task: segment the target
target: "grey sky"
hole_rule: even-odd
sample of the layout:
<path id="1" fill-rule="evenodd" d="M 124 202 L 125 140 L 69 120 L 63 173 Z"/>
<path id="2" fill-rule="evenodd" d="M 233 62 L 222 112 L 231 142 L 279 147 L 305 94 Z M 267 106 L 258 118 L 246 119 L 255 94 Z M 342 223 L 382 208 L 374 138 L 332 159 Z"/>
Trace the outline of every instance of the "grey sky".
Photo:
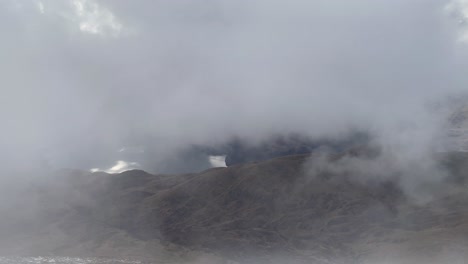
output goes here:
<path id="1" fill-rule="evenodd" d="M 468 90 L 467 67 L 468 28 L 464 20 L 468 17 L 468 0 L 359 0 L 355 1 L 321 0 L 310 1 L 244 0 L 239 1 L 219 0 L 156 0 L 129 1 L 125 0 L 6 0 L 0 2 L 0 57 L 1 113 L 3 124 L 0 134 L 1 156 L 10 165 L 23 166 L 31 161 L 43 159 L 59 167 L 66 166 L 86 168 L 107 166 L 120 158 L 122 147 L 138 150 L 146 145 L 147 158 L 157 162 L 174 155 L 188 144 L 208 144 L 225 141 L 234 136 L 257 140 L 276 133 L 298 132 L 317 137 L 330 136 L 337 137 L 353 129 L 371 130 L 382 143 L 397 148 L 406 148 L 410 142 L 413 146 L 407 152 L 425 150 L 439 131 L 439 116 L 428 110 L 428 105 L 436 100 Z"/>

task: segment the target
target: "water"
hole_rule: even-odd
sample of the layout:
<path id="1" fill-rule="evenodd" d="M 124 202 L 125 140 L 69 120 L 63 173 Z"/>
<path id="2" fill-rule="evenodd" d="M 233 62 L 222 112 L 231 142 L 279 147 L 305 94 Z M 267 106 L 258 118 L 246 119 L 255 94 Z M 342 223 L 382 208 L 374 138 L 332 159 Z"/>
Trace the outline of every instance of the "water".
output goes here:
<path id="1" fill-rule="evenodd" d="M 0 264 L 144 264 L 143 262 L 120 259 L 91 258 L 83 258 L 61 257 L 0 257 Z"/>

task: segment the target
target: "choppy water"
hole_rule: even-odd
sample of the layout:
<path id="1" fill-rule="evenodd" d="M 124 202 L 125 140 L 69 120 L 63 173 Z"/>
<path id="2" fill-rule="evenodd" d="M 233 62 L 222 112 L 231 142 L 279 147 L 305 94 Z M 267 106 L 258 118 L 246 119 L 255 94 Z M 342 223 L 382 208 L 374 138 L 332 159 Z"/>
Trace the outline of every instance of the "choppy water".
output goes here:
<path id="1" fill-rule="evenodd" d="M 134 261 L 119 259 L 92 258 L 83 258 L 61 257 L 0 257 L 0 264 L 143 264 L 143 262 L 138 261 Z"/>

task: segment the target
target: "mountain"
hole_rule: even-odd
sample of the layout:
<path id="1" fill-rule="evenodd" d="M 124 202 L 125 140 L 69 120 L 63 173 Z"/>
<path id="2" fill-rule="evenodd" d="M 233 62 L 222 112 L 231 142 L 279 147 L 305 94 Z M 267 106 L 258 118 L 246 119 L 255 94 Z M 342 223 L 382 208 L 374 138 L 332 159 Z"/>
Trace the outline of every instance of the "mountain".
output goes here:
<path id="1" fill-rule="evenodd" d="M 256 162 L 268 160 L 273 158 L 291 155 L 308 154 L 320 149 L 328 149 L 334 151 L 343 151 L 357 145 L 368 143 L 369 137 L 366 133 L 362 133 L 355 132 L 348 135 L 339 140 L 335 139 L 328 139 L 314 140 L 308 137 L 295 134 L 273 136 L 265 140 L 255 144 L 239 139 L 234 139 L 224 145 L 213 148 L 212 152 L 220 154 L 226 155 L 226 165 L 229 166 L 251 162 Z"/>
<path id="2" fill-rule="evenodd" d="M 431 197 L 419 200 L 403 186 L 406 175 L 393 171 L 375 172 L 379 177 L 365 177 L 349 161 L 363 162 L 367 165 L 380 161 L 379 150 L 363 147 L 333 154 L 314 153 L 310 155 L 292 155 L 264 161 L 211 169 L 199 173 L 174 175 L 154 175 L 138 170 L 115 174 L 62 171 L 49 174 L 39 181 L 15 192 L 17 196 L 0 203 L 0 254 L 15 255 L 120 256 L 151 260 L 157 263 L 381 263 L 391 259 L 393 263 L 453 263 L 468 256 L 464 253 L 468 243 L 468 191 L 465 186 L 468 175 L 468 153 L 447 153 L 434 157 L 438 165 L 448 175 L 436 182 L 421 181 L 421 186 Z"/>
<path id="3" fill-rule="evenodd" d="M 449 133 L 452 149 L 456 149 L 462 151 L 468 151 L 468 103 L 464 103 L 457 106 L 455 111 L 450 117 L 450 128 Z"/>

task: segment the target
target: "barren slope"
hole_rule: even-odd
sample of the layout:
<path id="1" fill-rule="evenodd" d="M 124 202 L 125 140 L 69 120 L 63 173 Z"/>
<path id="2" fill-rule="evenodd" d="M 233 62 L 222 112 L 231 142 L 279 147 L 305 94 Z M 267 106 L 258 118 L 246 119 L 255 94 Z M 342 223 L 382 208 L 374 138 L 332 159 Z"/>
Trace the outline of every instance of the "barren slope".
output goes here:
<path id="1" fill-rule="evenodd" d="M 28 202 L 17 206 L 15 211 L 8 211 L 0 222 L 0 249 L 3 254 L 45 254 L 68 255 L 128 256 L 165 259 L 182 258 L 190 259 L 197 251 L 210 256 L 215 255 L 246 262 L 271 263 L 272 258 L 282 263 L 326 263 L 327 259 L 337 263 L 361 263 L 373 258 L 379 260 L 390 257 L 404 256 L 407 260 L 412 256 L 434 259 L 453 249 L 460 256 L 467 245 L 468 229 L 468 192 L 464 189 L 468 163 L 468 156 L 461 152 L 440 157 L 441 163 L 454 173 L 443 184 L 447 190 L 425 203 L 413 203 L 400 189 L 397 180 L 355 180 L 357 176 L 344 172 L 315 171 L 310 168 L 310 157 L 305 155 L 283 157 L 263 162 L 213 169 L 196 174 L 174 175 L 153 175 L 140 171 L 130 171 L 115 175 L 100 173 L 63 172 L 50 176 L 48 184 L 32 186 L 24 195 Z M 328 157 L 330 164 L 350 156 L 371 158 L 372 152 L 358 150 Z"/>

